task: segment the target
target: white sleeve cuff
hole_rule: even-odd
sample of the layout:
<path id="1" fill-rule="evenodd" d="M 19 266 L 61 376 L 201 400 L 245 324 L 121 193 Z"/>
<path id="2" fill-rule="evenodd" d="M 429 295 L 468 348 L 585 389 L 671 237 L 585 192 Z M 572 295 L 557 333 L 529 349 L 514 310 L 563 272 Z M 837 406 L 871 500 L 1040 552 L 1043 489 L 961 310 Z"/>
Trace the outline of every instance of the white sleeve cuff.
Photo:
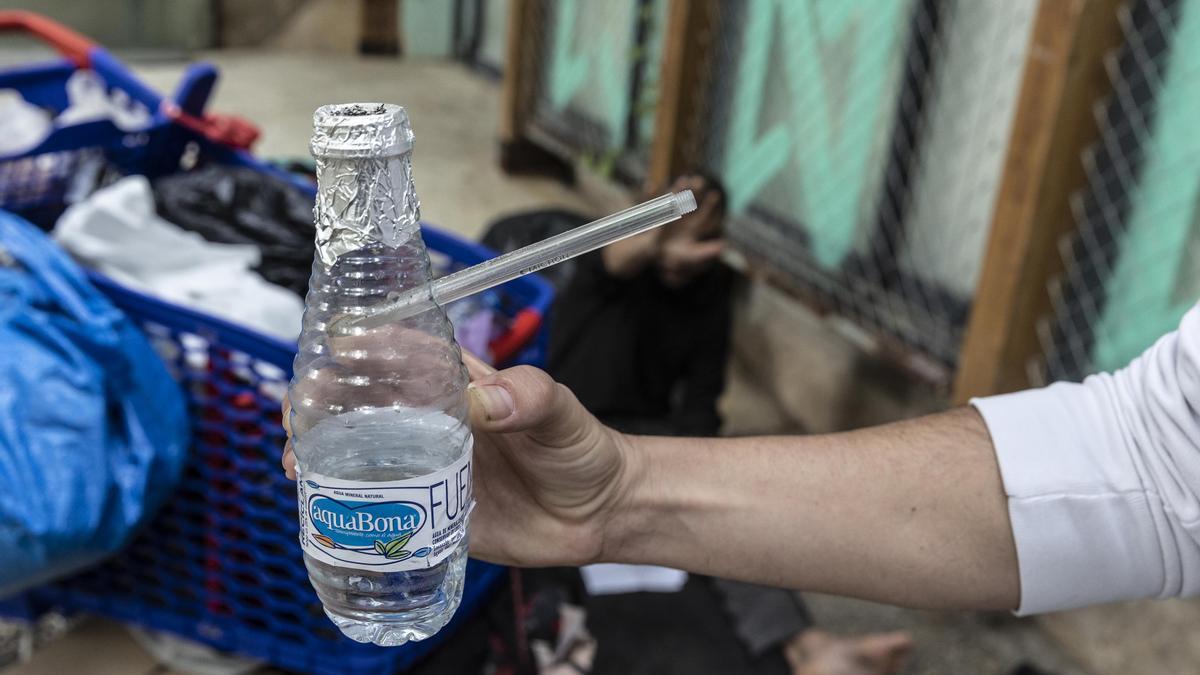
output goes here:
<path id="1" fill-rule="evenodd" d="M 1061 383 L 1042 389 L 972 400 L 989 429 L 1009 503 L 1009 511 L 1018 558 L 1021 589 L 1020 616 L 1132 598 L 1152 597 L 1162 592 L 1165 573 L 1159 532 L 1162 510 L 1161 499 L 1143 486 L 1133 459 L 1121 444 L 1112 442 L 1121 435 L 1103 397 L 1085 385 Z"/>

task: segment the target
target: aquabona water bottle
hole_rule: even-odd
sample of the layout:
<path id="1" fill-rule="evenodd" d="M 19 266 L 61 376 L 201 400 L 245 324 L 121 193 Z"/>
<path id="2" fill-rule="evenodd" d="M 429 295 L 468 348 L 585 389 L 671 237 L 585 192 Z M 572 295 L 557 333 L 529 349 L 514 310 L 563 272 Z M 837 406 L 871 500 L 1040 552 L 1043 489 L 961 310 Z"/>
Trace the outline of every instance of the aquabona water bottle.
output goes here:
<path id="1" fill-rule="evenodd" d="M 447 315 L 430 299 L 427 311 L 367 329 L 351 320 L 405 294 L 427 292 L 431 278 L 429 257 L 419 231 L 419 206 L 411 174 L 412 129 L 403 107 L 384 104 L 326 105 L 315 112 L 311 149 L 317 165 L 318 191 L 315 209 L 317 247 L 290 394 L 294 451 L 297 461 L 301 545 L 310 579 L 330 619 L 351 639 L 390 646 L 431 636 L 447 623 L 461 600 L 467 553 L 468 517 L 472 504 L 471 461 L 472 437 L 466 422 L 466 375 Z"/>

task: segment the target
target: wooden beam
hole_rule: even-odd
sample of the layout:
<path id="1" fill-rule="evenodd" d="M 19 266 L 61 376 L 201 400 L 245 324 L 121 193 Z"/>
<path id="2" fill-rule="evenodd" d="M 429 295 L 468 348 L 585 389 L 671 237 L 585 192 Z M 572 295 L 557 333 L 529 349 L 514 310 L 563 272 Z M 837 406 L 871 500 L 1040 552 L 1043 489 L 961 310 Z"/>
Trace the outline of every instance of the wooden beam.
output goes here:
<path id="1" fill-rule="evenodd" d="M 499 135 L 502 143 L 513 143 L 520 139 L 528 116 L 532 89 L 534 46 L 530 38 L 536 33 L 534 23 L 537 17 L 532 14 L 538 0 L 509 0 L 506 33 L 506 49 L 502 85 Z"/>
<path id="2" fill-rule="evenodd" d="M 1082 152 L 1099 137 L 1092 107 L 1112 90 L 1104 65 L 1104 56 L 1122 41 L 1118 10 L 1123 0 L 1041 0 L 1037 10 L 1011 135 L 982 270 L 963 345 L 954 390 L 954 401 L 962 403 L 971 397 L 1017 390 L 1029 386 L 1028 365 L 1040 352 L 1036 322 L 1050 310 L 1049 281 L 1063 269 L 1057 246 L 1061 236 L 1075 227 L 1069 200 L 1085 181 Z"/>
<path id="3" fill-rule="evenodd" d="M 693 168 L 699 157 L 692 141 L 699 132 L 696 108 L 703 105 L 707 90 L 706 67 L 710 57 L 711 37 L 719 8 L 714 0 L 671 0 L 668 12 L 659 82 L 659 97 L 656 108 L 654 135 L 650 149 L 645 187 L 649 191 L 661 190 L 675 175 Z"/>
<path id="4" fill-rule="evenodd" d="M 536 174 L 554 177 L 569 184 L 574 183 L 574 166 L 532 141 L 528 136 L 529 121 L 532 114 L 545 41 L 543 35 L 547 14 L 547 0 L 510 0 L 507 21 L 506 55 L 503 74 L 499 128 L 499 162 L 503 171 L 512 174 Z"/>
<path id="5" fill-rule="evenodd" d="M 399 18 L 399 0 L 362 0 L 361 29 L 359 48 L 360 53 L 371 55 L 398 55 L 400 51 Z"/>

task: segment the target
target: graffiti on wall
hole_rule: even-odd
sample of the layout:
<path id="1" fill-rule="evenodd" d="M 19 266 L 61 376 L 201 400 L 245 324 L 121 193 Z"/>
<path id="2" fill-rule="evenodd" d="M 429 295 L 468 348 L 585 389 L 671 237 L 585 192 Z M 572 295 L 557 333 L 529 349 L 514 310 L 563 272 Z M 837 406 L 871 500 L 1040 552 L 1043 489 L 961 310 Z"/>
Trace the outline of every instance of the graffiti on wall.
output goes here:
<path id="1" fill-rule="evenodd" d="M 874 206 L 871 193 L 880 176 L 873 166 L 882 157 L 892 118 L 909 3 L 866 0 L 749 0 L 745 10 L 724 148 L 722 172 L 735 215 L 758 201 L 787 214 L 806 228 L 813 255 L 822 266 L 835 267 L 852 249 L 868 208 Z"/>

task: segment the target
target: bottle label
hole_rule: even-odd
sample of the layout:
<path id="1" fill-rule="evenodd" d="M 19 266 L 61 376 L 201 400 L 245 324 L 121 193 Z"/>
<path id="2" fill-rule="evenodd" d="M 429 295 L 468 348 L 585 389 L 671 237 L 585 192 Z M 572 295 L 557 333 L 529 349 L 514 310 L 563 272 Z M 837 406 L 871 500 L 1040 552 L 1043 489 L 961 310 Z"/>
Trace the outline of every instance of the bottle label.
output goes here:
<path id="1" fill-rule="evenodd" d="M 469 513 L 473 507 L 471 447 L 463 456 L 447 467 L 426 476 L 387 482 L 348 481 L 305 472 L 298 479 L 301 547 L 309 556 L 331 565 L 383 572 L 392 572 L 431 567 L 448 558 L 466 536 Z"/>

